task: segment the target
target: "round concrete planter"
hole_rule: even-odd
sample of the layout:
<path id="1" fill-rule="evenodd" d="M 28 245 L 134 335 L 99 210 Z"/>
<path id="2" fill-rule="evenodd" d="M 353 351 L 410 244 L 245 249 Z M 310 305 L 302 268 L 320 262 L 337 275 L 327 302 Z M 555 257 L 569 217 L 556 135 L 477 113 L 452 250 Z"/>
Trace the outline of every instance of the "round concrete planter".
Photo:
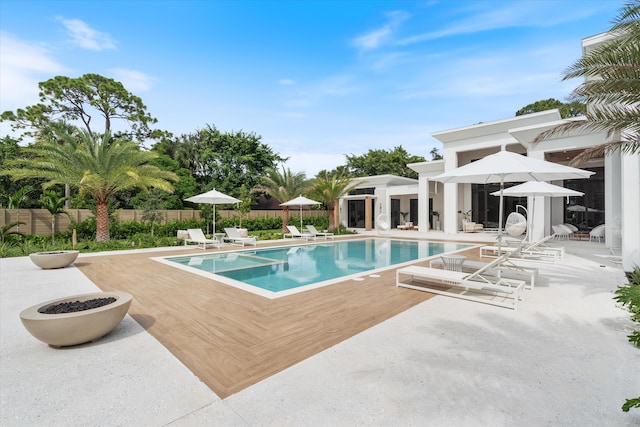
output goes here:
<path id="1" fill-rule="evenodd" d="M 68 250 L 66 251 L 61 251 L 39 252 L 30 254 L 29 257 L 34 264 L 43 269 L 53 269 L 66 267 L 75 261 L 78 257 L 79 251 L 75 250 Z"/>
<path id="2" fill-rule="evenodd" d="M 20 314 L 21 321 L 27 330 L 36 338 L 54 347 L 70 346 L 97 340 L 107 334 L 118 325 L 127 313 L 132 300 L 132 296 L 124 292 L 115 291 L 76 295 L 57 299 L 38 304 L 23 310 Z M 63 302 L 84 301 L 100 298 L 108 298 L 113 297 L 116 301 L 98 308 L 75 312 L 60 314 L 45 314 L 38 311 Z"/>

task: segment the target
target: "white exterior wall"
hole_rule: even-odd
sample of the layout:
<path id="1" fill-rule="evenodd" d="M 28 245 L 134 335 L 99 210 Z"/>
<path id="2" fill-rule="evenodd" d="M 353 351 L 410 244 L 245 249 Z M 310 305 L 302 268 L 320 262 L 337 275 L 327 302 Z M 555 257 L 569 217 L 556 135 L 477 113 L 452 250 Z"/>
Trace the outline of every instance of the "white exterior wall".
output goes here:
<path id="1" fill-rule="evenodd" d="M 636 267 L 640 267 L 640 158 L 640 154 L 622 156 L 621 162 L 622 164 L 622 184 L 621 188 L 623 196 L 622 201 L 622 257 L 623 267 L 625 271 L 631 271 Z"/>
<path id="2" fill-rule="evenodd" d="M 622 236 L 621 232 L 623 212 L 623 192 L 620 191 L 622 187 L 622 176 L 623 172 L 622 161 L 620 153 L 605 157 L 605 241 L 607 246 L 611 248 L 613 252 L 619 252 L 622 247 Z"/>
<path id="3" fill-rule="evenodd" d="M 429 226 L 428 222 L 429 218 L 428 206 L 429 194 L 429 182 L 428 178 L 421 173 L 418 180 L 418 230 L 421 232 L 425 232 L 429 230 Z"/>

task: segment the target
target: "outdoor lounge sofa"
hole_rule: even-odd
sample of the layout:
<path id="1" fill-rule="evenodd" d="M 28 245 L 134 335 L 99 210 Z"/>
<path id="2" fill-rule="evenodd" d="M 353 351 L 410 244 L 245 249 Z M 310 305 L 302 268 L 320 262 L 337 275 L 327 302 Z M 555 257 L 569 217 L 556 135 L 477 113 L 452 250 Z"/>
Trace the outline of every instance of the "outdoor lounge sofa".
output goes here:
<path id="1" fill-rule="evenodd" d="M 469 221 L 463 224 L 463 232 L 468 233 L 483 232 L 484 228 L 483 224 L 481 224 Z"/>
<path id="2" fill-rule="evenodd" d="M 413 224 L 413 222 L 406 222 L 402 225 L 398 225 L 396 228 L 399 230 L 412 230 L 415 228 Z"/>
<path id="3" fill-rule="evenodd" d="M 396 286 L 479 302 L 510 308 L 516 310 L 518 301 L 523 300 L 525 281 L 502 278 L 490 278 L 485 272 L 505 261 L 508 256 L 506 254 L 472 273 L 453 271 L 421 266 L 410 266 L 396 270 Z M 408 281 L 406 276 L 411 277 Z"/>
<path id="4" fill-rule="evenodd" d="M 199 248 L 203 249 L 203 250 L 207 248 L 207 245 L 217 247 L 215 248 L 220 248 L 221 242 L 215 239 L 210 239 L 206 238 L 206 237 L 201 229 L 187 229 L 188 237 L 183 240 L 186 247 L 190 243 L 196 243 Z"/>
<path id="5" fill-rule="evenodd" d="M 257 237 L 255 236 L 245 237 L 241 235 L 238 229 L 232 227 L 230 228 L 226 228 L 224 229 L 227 236 L 224 238 L 228 241 L 233 244 L 239 245 L 244 247 L 245 244 L 256 245 L 257 243 Z"/>

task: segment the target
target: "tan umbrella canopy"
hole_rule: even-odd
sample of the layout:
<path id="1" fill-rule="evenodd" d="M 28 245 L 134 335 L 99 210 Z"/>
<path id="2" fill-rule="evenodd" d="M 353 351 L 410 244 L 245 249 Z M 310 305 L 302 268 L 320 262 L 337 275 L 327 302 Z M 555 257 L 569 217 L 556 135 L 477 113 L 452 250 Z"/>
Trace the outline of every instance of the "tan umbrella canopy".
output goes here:
<path id="1" fill-rule="evenodd" d="M 194 196 L 193 196 L 184 200 L 195 203 L 213 204 L 213 232 L 215 235 L 215 204 L 229 204 L 238 203 L 241 201 L 233 197 L 225 194 L 214 189 L 207 192 Z"/>
<path id="2" fill-rule="evenodd" d="M 305 197 L 301 195 L 300 196 L 283 203 L 279 206 L 300 206 L 300 231 L 302 232 L 303 225 L 302 218 L 302 207 L 310 205 L 318 205 L 322 203 Z"/>

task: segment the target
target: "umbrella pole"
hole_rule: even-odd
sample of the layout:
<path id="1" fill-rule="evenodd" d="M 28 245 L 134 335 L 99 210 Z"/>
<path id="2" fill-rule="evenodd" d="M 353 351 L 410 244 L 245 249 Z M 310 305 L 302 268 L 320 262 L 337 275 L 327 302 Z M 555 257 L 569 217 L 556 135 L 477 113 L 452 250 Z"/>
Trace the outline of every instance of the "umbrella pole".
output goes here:
<path id="1" fill-rule="evenodd" d="M 502 233 L 503 211 L 503 195 L 504 181 L 503 179 L 500 183 L 500 193 L 499 216 L 498 239 L 498 256 L 502 255 L 501 251 L 502 243 Z"/>
<path id="2" fill-rule="evenodd" d="M 529 219 L 528 217 L 528 232 L 527 230 L 528 235 L 527 237 L 530 244 L 533 243 L 533 238 L 532 234 L 533 228 L 533 222 L 535 219 L 534 215 L 535 211 L 535 202 L 536 196 L 534 195 L 532 199 L 532 205 L 530 213 L 531 218 Z"/>
<path id="3" fill-rule="evenodd" d="M 215 236 L 216 231 L 215 214 L 215 203 L 211 206 L 213 206 L 213 219 L 212 217 L 213 222 L 212 226 L 213 232 L 213 236 Z"/>

